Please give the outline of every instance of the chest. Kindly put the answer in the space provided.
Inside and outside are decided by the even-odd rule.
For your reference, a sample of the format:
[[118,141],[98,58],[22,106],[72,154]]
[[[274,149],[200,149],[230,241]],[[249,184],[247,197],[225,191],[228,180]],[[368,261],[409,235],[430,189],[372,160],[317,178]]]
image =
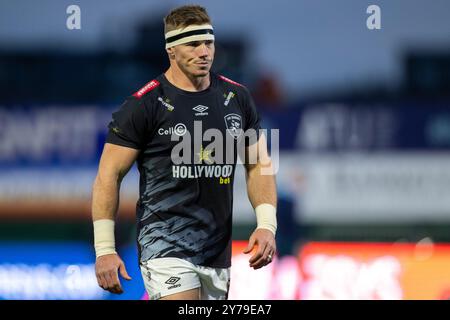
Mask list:
[[161,95],[157,98],[156,105],[156,112],[153,139],[154,142],[165,143],[170,143],[172,135],[181,136],[188,134],[194,138],[203,140],[207,139],[211,135],[217,136],[219,133],[223,139],[234,138],[239,135],[244,126],[246,120],[242,108],[235,97],[233,92],[220,91],[204,96]]

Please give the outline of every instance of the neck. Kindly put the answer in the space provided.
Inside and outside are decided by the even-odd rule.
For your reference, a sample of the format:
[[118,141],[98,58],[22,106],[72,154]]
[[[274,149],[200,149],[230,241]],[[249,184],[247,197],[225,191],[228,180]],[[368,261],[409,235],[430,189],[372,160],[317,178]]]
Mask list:
[[172,65],[165,73],[167,80],[175,86],[183,90],[188,91],[194,92],[201,91],[207,89],[210,85],[210,74],[208,71],[207,75],[199,77],[194,77],[186,74],[180,69]]

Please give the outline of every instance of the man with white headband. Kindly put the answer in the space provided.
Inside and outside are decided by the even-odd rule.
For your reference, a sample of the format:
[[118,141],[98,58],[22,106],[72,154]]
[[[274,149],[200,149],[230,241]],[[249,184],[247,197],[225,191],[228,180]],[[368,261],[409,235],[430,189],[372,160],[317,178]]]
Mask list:
[[[210,72],[214,56],[214,30],[206,10],[198,5],[175,8],[164,18],[166,48],[170,64],[168,70],[151,81],[127,99],[117,112],[113,113],[97,176],[93,187],[92,208],[97,281],[102,288],[114,293],[123,293],[118,274],[130,281],[122,260],[116,252],[114,230],[121,181],[136,160],[140,174],[140,193],[137,205],[137,239],[140,265],[144,283],[150,299],[226,299],[228,295],[231,263],[231,240],[234,174],[239,143],[244,145],[248,197],[256,212],[257,227],[250,237],[245,253],[250,253],[249,266],[258,269],[270,263],[276,252],[275,236],[277,224],[276,215],[276,185],[264,135],[259,135],[260,120],[249,91],[243,86],[223,76]],[[208,132],[216,132],[214,139],[206,137]],[[199,129],[201,133],[199,144],[195,132]],[[185,147],[181,153],[174,152],[181,145]]]

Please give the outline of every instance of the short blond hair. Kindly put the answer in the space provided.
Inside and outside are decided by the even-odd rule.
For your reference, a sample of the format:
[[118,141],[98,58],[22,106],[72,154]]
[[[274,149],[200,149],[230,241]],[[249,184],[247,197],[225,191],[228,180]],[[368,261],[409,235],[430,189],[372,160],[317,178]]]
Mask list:
[[178,7],[170,11],[168,15],[164,19],[164,33],[184,27],[191,25],[212,24],[211,19],[208,14],[205,8],[201,6],[197,5],[187,5]]

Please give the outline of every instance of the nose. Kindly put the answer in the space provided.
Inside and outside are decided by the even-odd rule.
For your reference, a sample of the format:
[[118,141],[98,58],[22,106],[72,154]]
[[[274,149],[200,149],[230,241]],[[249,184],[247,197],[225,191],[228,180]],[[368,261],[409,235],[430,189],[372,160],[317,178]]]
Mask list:
[[209,54],[209,49],[205,43],[202,43],[198,48],[199,54],[201,57],[208,56]]

